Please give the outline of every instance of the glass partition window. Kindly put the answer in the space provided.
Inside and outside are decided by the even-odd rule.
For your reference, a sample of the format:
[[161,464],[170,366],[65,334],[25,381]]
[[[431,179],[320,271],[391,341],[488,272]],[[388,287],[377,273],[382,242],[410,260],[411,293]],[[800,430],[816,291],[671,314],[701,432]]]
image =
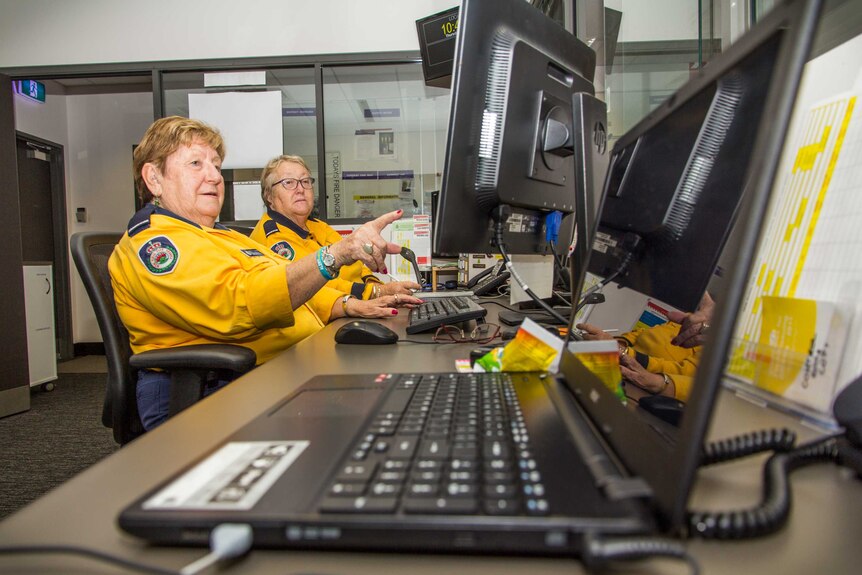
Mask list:
[[[314,175],[317,171],[317,112],[316,108],[314,67],[296,67],[294,68],[270,69],[263,71],[266,83],[252,86],[212,86],[212,77],[221,73],[215,71],[205,72],[167,72],[163,74],[164,116],[177,115],[188,117],[190,113],[190,96],[199,94],[247,96],[252,99],[261,96],[261,92],[278,92],[280,96],[266,102],[279,108],[274,113],[280,117],[281,130],[266,130],[271,136],[268,152],[238,166],[223,170],[225,181],[225,201],[220,220],[227,221],[256,222],[264,211],[259,182],[262,169],[270,158],[283,153],[299,155],[305,159]],[[243,146],[239,149],[232,147],[230,138],[226,133],[227,162],[241,154],[248,153],[248,146]],[[258,137],[263,138],[264,134],[251,134],[252,138]],[[237,73],[231,70],[225,76]]]
[[407,215],[430,212],[431,192],[439,189],[443,166],[449,110],[449,90],[425,86],[421,63],[328,67],[323,69],[326,214],[328,220],[371,218],[396,209],[403,209]]
[[586,7],[582,38],[598,51],[596,77],[597,96],[606,102],[608,109],[609,144],[611,144],[686,82],[690,76],[722,50],[726,15],[732,11],[726,0],[656,0],[652,3],[633,0],[576,0]]

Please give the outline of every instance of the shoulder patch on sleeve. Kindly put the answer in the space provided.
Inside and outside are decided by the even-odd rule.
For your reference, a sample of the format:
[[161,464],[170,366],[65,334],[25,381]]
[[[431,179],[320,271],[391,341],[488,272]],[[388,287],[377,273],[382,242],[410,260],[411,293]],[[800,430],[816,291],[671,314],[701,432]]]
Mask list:
[[293,260],[295,256],[295,251],[290,244],[286,241],[279,241],[271,246],[271,250],[278,255],[285,258],[289,260]]
[[171,273],[175,268],[178,262],[180,255],[178,249],[167,236],[158,236],[149,240],[141,246],[138,252],[139,258],[148,271],[155,275],[165,275]]
[[250,257],[262,257],[263,253],[258,250],[253,248],[248,248],[250,249],[242,249],[241,252]]

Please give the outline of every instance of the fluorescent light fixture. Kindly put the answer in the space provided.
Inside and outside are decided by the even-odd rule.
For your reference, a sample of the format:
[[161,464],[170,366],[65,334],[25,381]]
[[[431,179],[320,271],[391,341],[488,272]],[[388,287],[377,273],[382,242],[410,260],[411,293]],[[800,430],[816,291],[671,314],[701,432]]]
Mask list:
[[204,73],[204,81],[205,87],[249,86],[266,86],[266,71],[244,71],[242,72],[231,72],[209,73]]

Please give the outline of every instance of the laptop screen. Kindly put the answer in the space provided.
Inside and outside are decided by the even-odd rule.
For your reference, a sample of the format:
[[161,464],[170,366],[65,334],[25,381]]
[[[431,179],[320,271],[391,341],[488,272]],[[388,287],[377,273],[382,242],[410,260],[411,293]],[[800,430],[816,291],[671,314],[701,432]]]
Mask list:
[[[626,467],[653,487],[661,516],[673,526],[681,521],[685,503],[677,493],[688,493],[712,404],[720,381],[733,330],[787,130],[800,79],[818,14],[818,3],[799,0],[778,7],[619,140],[612,151],[589,269],[596,275],[615,280],[605,288],[620,302],[628,298],[640,312],[634,332],[622,335],[641,351],[621,360],[626,380],[627,406],[597,381],[574,390]],[[704,344],[688,349],[670,343],[681,328],[663,320],[675,318],[671,310],[694,312],[706,305],[689,332]],[[645,411],[631,408],[641,400],[648,416],[632,417]],[[683,404],[678,411],[673,396]]]

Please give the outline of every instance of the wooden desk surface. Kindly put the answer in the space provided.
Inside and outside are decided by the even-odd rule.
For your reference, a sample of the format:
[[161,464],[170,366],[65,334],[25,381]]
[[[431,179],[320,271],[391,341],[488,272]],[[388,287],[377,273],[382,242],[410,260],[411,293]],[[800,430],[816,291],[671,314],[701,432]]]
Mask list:
[[[431,345],[400,343],[396,346],[342,346],[333,343],[337,322],[99,463],[0,523],[0,545],[49,544],[80,545],[170,569],[179,569],[202,555],[201,548],[152,548],[119,530],[115,517],[128,503],[222,442],[227,436],[312,376],[321,373],[375,373],[383,371],[433,371],[454,369],[454,359],[468,357],[471,344]],[[791,478],[795,506],[788,526],[774,536],[741,542],[691,542],[689,547],[706,574],[857,573],[862,562],[862,548],[857,539],[862,530],[862,483],[834,466],[820,465],[798,471]],[[584,573],[578,561],[540,558],[385,554],[375,553],[255,551],[224,573],[315,573],[328,575],[402,573],[410,571],[411,575],[528,573],[532,575]],[[758,457],[702,470],[690,503],[693,508],[719,510],[749,507],[760,499],[762,458]],[[740,400],[730,392],[721,393],[711,435],[717,438],[763,428],[786,426],[796,429],[802,440],[817,435],[787,417]],[[0,556],[0,573],[116,573],[131,572],[75,556],[41,555]],[[625,567],[628,573],[687,573],[687,569],[677,562],[653,560]],[[390,323],[403,335],[406,319],[403,315]],[[497,306],[490,305],[489,316],[496,316]]]

